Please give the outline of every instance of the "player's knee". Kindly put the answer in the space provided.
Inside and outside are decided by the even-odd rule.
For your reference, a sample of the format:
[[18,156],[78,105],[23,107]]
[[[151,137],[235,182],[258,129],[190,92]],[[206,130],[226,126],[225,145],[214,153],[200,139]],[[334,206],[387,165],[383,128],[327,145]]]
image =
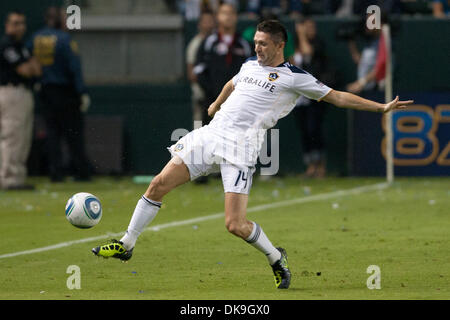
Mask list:
[[225,225],[228,232],[237,236],[241,236],[244,225],[245,224],[237,220],[235,220],[229,219],[231,220],[226,220]]
[[227,231],[233,234],[235,234],[238,228],[236,223],[231,221],[225,223],[225,228],[226,226]]

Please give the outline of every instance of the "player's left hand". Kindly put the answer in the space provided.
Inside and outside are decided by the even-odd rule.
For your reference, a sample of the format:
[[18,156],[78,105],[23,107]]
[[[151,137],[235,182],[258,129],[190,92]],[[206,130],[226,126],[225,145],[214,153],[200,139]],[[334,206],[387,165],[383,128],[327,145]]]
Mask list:
[[393,110],[399,109],[403,109],[407,107],[407,105],[413,104],[415,100],[399,101],[399,96],[395,96],[397,97],[392,101],[384,105],[384,108],[383,113],[386,113]]

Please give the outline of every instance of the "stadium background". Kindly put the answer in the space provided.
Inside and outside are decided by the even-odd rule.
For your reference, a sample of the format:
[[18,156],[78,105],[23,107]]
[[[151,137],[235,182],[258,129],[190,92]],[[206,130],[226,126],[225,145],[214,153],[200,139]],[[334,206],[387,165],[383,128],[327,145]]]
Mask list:
[[[385,184],[383,159],[380,150],[382,133],[380,114],[358,113],[330,107],[325,119],[329,176],[325,179],[301,179],[292,175],[254,180],[247,216],[262,225],[275,244],[286,246],[293,275],[291,289],[281,292],[274,288],[272,275],[260,253],[225,231],[223,220],[224,198],[222,181],[212,178],[207,185],[186,184],[167,195],[161,212],[141,236],[133,258],[129,263],[99,259],[92,255],[91,248],[123,232],[129,222],[131,213],[146,186],[128,176],[98,177],[87,183],[69,179],[64,183],[50,183],[44,172],[46,154],[40,152],[45,134],[37,105],[34,146],[29,162],[36,191],[0,191],[0,233],[3,239],[0,254],[0,299],[54,299],[58,300],[89,299],[233,300],[374,299],[449,299],[450,257],[449,220],[450,194],[449,166],[437,166],[435,159],[431,165],[416,167],[396,167],[396,174],[437,175],[441,177],[398,177],[393,184]],[[93,102],[87,116],[88,151],[99,173],[155,174],[169,157],[164,148],[171,143],[170,136],[175,128],[191,129],[190,89],[184,71],[184,48],[195,31],[195,22],[185,23],[180,15],[165,15],[162,0],[84,0],[74,2],[82,7],[82,31],[72,33],[80,45],[84,71]],[[440,20],[431,17],[426,6],[413,9],[427,14],[400,16],[393,25],[395,75],[394,94],[426,105],[449,104],[450,66],[450,19]],[[330,62],[338,71],[338,90],[355,78],[356,70],[345,42],[335,36],[342,24],[356,22],[322,15],[317,17],[318,31],[326,43]],[[68,199],[80,191],[90,192],[102,200],[103,220],[92,229],[77,229],[67,222],[64,209]],[[299,132],[290,114],[279,122],[281,149],[281,174],[303,172]],[[68,5],[68,1],[37,0],[0,1],[0,17],[13,8],[23,9],[28,18],[28,35],[43,25],[42,16],[47,5]],[[367,267],[375,264],[381,268],[381,290],[369,290]],[[67,268],[75,264],[81,269],[81,290],[69,290]],[[450,122],[440,122],[438,132],[440,153],[450,141]],[[172,305],[167,310],[175,319],[179,309]],[[251,22],[243,18],[239,24],[240,31]],[[292,32],[294,21],[284,20]],[[85,7],[86,3],[95,3],[94,8]],[[299,310],[298,300],[291,307]],[[155,308],[161,308],[161,302],[155,302]],[[135,3],[133,11],[126,4]]]
[[[162,1],[127,2],[121,1],[32,1],[19,0],[0,3],[0,13],[3,18],[10,9],[19,8],[24,11],[27,17],[29,35],[43,25],[43,12],[48,5],[66,5],[74,3],[80,5],[82,14],[82,29],[72,33],[79,44],[85,77],[93,103],[87,116],[87,149],[96,171],[101,174],[119,173],[128,174],[155,174],[170,157],[165,148],[172,143],[170,137],[175,128],[192,129],[190,90],[185,74],[184,61],[184,48],[196,31],[196,21],[183,21],[182,16],[164,13]],[[414,98],[418,104],[433,106],[450,103],[450,43],[448,39],[450,24],[448,19],[435,19],[428,14],[398,16],[393,19],[394,93],[404,98]],[[325,121],[325,136],[327,143],[327,166],[330,173],[338,175],[384,175],[384,160],[380,151],[380,142],[383,135],[381,128],[381,116],[377,114],[368,114],[334,108],[328,108]],[[343,89],[345,84],[355,80],[356,68],[351,59],[346,42],[336,36],[338,31],[343,25],[357,22],[356,18],[343,19],[323,15],[317,16],[318,34],[325,42],[330,63],[337,71],[337,89]],[[280,173],[301,173],[304,169],[301,159],[300,134],[291,115],[279,122],[277,126],[280,130]],[[42,175],[45,171],[45,155],[41,152],[45,131],[39,117],[38,104],[33,147],[28,166],[32,175]],[[448,175],[450,166],[438,166],[432,164],[427,168],[396,167],[396,174],[433,175]],[[450,123],[440,125],[440,151],[446,146],[449,140]],[[241,31],[254,21],[241,18],[238,27]],[[283,19],[289,29],[294,32],[294,22],[289,19]],[[427,13],[426,7],[414,8],[420,12]],[[377,99],[382,102],[383,96],[381,92]]]

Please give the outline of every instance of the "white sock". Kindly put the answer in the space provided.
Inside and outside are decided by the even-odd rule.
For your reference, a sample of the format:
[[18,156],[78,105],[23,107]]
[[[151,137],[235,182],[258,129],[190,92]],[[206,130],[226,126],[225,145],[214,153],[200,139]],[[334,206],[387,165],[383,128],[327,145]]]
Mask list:
[[120,241],[123,242],[123,246],[128,250],[134,248],[136,242],[138,237],[144,229],[154,218],[158,212],[161,206],[161,202],[154,201],[143,196],[138,202],[135,209],[126,233]]
[[257,249],[265,254],[268,260],[270,265],[272,265],[281,258],[281,254],[272,244],[260,226],[253,221],[253,228],[250,236],[245,240],[250,244]]

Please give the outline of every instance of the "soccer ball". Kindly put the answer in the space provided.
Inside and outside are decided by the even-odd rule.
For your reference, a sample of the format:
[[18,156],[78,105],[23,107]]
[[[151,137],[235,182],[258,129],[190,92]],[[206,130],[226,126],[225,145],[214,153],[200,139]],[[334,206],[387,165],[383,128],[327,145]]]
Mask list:
[[66,217],[69,222],[76,227],[85,229],[90,228],[98,224],[101,219],[102,215],[102,207],[100,202],[98,198],[93,195],[89,193],[82,192],[74,195],[68,200],[66,205],[65,210]]

